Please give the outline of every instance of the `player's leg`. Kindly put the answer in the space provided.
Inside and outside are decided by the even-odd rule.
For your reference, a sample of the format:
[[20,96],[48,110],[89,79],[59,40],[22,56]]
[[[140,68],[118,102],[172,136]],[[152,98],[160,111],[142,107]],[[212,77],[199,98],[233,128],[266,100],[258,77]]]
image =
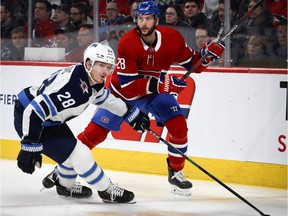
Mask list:
[[42,133],[41,140],[43,144],[43,154],[49,157],[58,163],[58,166],[49,174],[42,180],[43,186],[46,188],[50,188],[56,185],[56,190],[58,195],[62,196],[78,198],[88,198],[92,196],[92,190],[89,188],[76,183],[77,174],[74,169],[72,164],[64,164],[64,163],[74,150],[77,142],[74,135],[66,123],[60,126],[52,127],[45,127]]
[[[44,178],[44,180],[51,179],[55,182],[57,193],[62,196],[78,198],[89,198],[92,194],[92,190],[87,187],[75,184],[76,179],[78,175],[84,179],[87,183],[97,190],[100,197],[107,202],[129,202],[134,199],[134,194],[131,192],[116,186],[112,184],[109,178],[105,174],[99,165],[94,160],[90,149],[85,145],[75,139],[73,134],[67,125],[64,127],[65,123],[60,130],[54,131],[57,128],[47,128],[44,132],[42,138],[43,145],[50,147],[45,148],[44,153],[59,163],[58,164],[57,169],[54,169],[51,174]],[[57,131],[61,134],[61,137],[58,136]]]
[[98,108],[95,113],[91,121],[85,129],[77,137],[78,139],[90,149],[92,149],[97,145],[102,142],[107,138],[107,134],[112,130],[119,130],[120,128],[121,123],[123,122],[123,118],[113,114],[110,112],[104,109]]
[[109,202],[124,203],[131,202],[134,198],[134,193],[119,187],[113,184],[99,165],[96,163],[90,150],[87,146],[78,141],[73,151],[67,160],[63,164],[67,169],[67,165],[72,166],[76,173],[81,177],[90,185],[97,190],[100,197],[104,202]]
[[[168,168],[168,181],[173,185],[172,192],[183,195],[191,195],[192,183],[184,178],[182,171],[184,167],[185,163],[185,159],[171,148],[168,147],[168,156],[167,160]],[[186,154],[188,146],[187,139],[187,124],[184,116],[176,116],[165,122],[165,126],[166,126],[169,133],[169,141],[172,145],[183,153]]]
[[[186,154],[188,145],[187,144],[187,134],[188,130],[186,121],[184,117],[181,109],[177,101],[173,95],[167,94],[159,94],[154,97],[153,100],[148,103],[146,108],[155,116],[157,122],[165,125],[169,133],[169,142],[176,148],[185,154]],[[170,148],[168,148],[168,156],[167,160],[168,168],[168,179],[169,183],[173,186],[171,191],[178,194],[187,195],[191,194],[192,183],[185,179],[181,170],[183,170],[185,162],[185,159]]]

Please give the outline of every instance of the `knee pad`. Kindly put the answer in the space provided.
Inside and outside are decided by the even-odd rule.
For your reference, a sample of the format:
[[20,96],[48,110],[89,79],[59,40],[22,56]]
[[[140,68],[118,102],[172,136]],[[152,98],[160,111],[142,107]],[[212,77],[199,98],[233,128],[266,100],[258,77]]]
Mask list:
[[185,116],[177,116],[165,122],[165,126],[166,126],[168,131],[170,134],[169,141],[175,144],[182,144],[187,143],[187,131],[188,133],[187,123],[184,117]]
[[102,142],[107,138],[107,135],[109,132],[110,131],[98,125],[93,122],[90,122],[83,132],[78,135],[77,138],[90,149],[92,149],[97,145]]

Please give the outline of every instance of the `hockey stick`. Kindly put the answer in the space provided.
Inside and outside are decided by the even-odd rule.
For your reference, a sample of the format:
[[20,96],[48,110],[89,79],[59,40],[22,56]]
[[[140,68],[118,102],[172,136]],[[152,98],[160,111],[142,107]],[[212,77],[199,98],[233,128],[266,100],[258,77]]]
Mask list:
[[237,197],[255,210],[262,216],[271,216],[267,214],[266,214],[261,211],[248,201],[224,183],[210,173],[195,162],[190,158],[183,153],[168,142],[155,132],[149,128],[146,130],[157,138],[165,144],[183,157],[199,169],[222,186]]
[[[231,29],[218,39],[216,39],[214,43],[217,43],[219,41],[225,41],[227,37],[231,35],[238,27],[241,22],[246,18],[250,16],[262,2],[264,0],[258,0],[254,6],[248,10],[246,14],[243,15],[234,25]],[[209,53],[207,52],[205,55],[200,58],[197,62],[189,71],[185,73],[181,79],[184,80],[193,72],[201,65],[204,60],[208,57]]]

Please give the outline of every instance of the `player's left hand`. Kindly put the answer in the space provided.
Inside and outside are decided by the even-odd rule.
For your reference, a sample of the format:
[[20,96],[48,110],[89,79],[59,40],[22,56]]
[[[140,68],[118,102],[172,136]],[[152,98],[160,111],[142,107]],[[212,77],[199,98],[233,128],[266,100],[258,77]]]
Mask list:
[[144,133],[146,129],[150,127],[150,120],[147,114],[144,113],[140,111],[138,107],[128,105],[128,110],[126,114],[124,116],[126,122],[135,130],[140,133]]
[[225,45],[223,41],[218,41],[212,40],[210,39],[206,44],[201,51],[201,56],[203,56],[207,54],[208,52],[208,55],[206,59],[204,60],[204,64],[209,64],[209,63],[214,61],[220,58],[220,57],[223,53],[225,49]]
[[23,172],[31,174],[35,171],[35,166],[37,166],[39,168],[41,168],[42,164],[42,157],[41,153],[43,149],[43,148],[42,144],[37,142],[33,142],[30,140],[25,139],[21,141],[21,149],[18,155],[17,160],[17,164],[18,166]]

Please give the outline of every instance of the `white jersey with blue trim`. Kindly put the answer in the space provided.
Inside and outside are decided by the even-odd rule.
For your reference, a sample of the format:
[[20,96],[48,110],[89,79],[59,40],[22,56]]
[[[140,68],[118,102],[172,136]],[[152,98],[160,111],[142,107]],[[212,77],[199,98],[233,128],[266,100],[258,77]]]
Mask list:
[[106,109],[119,116],[123,116],[127,111],[127,106],[121,99],[117,98],[110,93],[110,90],[105,88],[103,84],[97,84],[93,86],[90,86],[88,76],[82,63],[75,65],[57,71],[44,81],[40,87],[29,87],[18,94],[19,100],[25,108],[23,115],[23,129],[22,127],[23,137],[29,137],[35,139],[39,138],[42,130],[43,126],[50,126],[62,124],[67,121],[81,114],[90,104],[94,104],[102,108]]

